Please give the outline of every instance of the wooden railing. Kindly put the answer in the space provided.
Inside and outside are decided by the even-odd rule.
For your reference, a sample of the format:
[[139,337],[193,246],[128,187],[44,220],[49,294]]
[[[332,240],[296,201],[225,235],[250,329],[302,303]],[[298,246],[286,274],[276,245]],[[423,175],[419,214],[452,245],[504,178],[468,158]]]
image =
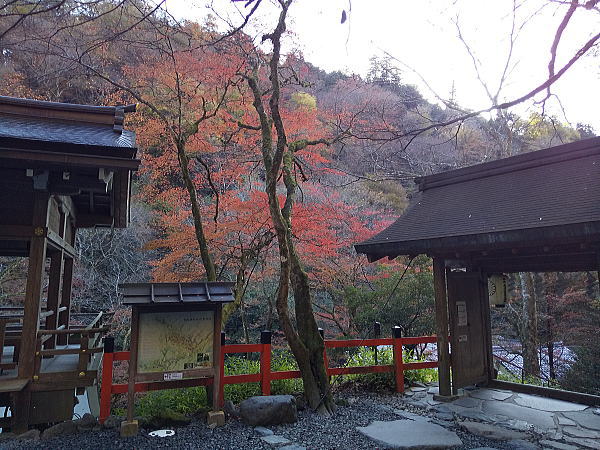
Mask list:
[[[370,339],[335,340],[325,340],[325,351],[323,355],[328,376],[339,375],[394,372],[395,376],[396,392],[404,393],[404,371],[439,367],[437,361],[415,362],[405,362],[403,356],[403,346],[436,343],[436,336],[410,337],[402,337],[400,327],[394,327],[392,338]],[[227,384],[250,383],[260,383],[262,395],[270,395],[271,389],[271,381],[286,379],[300,378],[302,374],[298,370],[286,371],[271,371],[271,332],[264,330],[261,334],[261,344],[225,344],[225,334],[220,335],[222,340],[220,366],[222,382],[219,395],[220,407],[224,402],[224,395],[223,386]],[[330,367],[327,355],[327,349],[339,348],[372,347],[388,346],[393,349],[394,363],[389,365],[375,365],[355,367]],[[105,338],[100,401],[100,422],[103,423],[110,413],[112,395],[127,393],[128,383],[113,384],[113,365],[115,361],[129,361],[130,351],[114,351],[114,338]],[[260,373],[231,375],[224,375],[225,355],[237,353],[260,353]],[[212,385],[212,379],[208,378],[201,379],[188,379],[147,383],[135,383],[135,392],[142,392],[175,388]]]

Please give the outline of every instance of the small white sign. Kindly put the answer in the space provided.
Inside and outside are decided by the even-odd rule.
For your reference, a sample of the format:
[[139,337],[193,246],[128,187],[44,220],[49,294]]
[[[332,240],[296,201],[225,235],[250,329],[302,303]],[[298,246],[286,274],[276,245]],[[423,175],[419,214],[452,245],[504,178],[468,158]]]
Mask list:
[[457,326],[467,326],[468,322],[467,317],[466,301],[458,301],[456,302],[457,312]]
[[171,372],[169,373],[164,373],[163,378],[164,376],[164,381],[178,380],[182,380],[183,378],[183,372]]
[[460,342],[467,342],[468,338],[468,336],[466,335],[459,335],[458,340]]

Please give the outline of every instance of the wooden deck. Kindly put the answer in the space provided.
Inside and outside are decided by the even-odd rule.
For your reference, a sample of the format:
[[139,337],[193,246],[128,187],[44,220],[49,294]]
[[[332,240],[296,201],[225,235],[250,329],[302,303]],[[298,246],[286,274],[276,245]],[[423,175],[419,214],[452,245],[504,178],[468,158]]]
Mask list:
[[[79,357],[77,354],[68,354],[64,355],[57,355],[51,358],[43,358],[40,371],[41,374],[46,373],[68,372],[77,371],[78,367]],[[17,377],[17,368],[9,370],[2,370],[0,374],[0,390],[5,380],[14,379]],[[13,358],[14,347],[4,347],[2,362],[11,362]],[[79,349],[79,345],[58,345],[55,349]]]

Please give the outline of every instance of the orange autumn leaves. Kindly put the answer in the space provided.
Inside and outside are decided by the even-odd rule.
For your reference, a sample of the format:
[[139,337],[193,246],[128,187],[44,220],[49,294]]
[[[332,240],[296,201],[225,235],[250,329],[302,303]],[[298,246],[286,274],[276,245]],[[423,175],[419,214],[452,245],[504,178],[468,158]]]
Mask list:
[[[200,199],[204,230],[220,279],[233,279],[249,257],[260,263],[253,276],[270,276],[276,272],[276,249],[264,186],[264,174],[260,160],[260,132],[251,128],[258,125],[250,94],[243,80],[243,71],[248,69],[243,60],[234,54],[229,57],[203,49],[178,53],[174,57],[156,60],[128,69],[128,75],[133,78],[137,89],[148,99],[148,105],[142,105],[137,128],[143,161],[140,196],[152,207],[160,237],[149,244],[161,255],[155,262],[154,278],[161,281],[191,281],[205,278],[189,204],[189,197],[181,178],[176,146],[178,138],[184,140],[190,171]],[[295,206],[292,221],[297,247],[312,279],[323,282],[335,277],[340,270],[350,270],[357,260],[350,245],[376,231],[370,229],[371,217],[322,180],[332,176],[328,164],[333,149],[317,144],[297,152],[296,174],[302,189]],[[311,106],[310,94],[295,95],[292,88],[283,92],[282,112],[289,140],[330,138],[332,133],[327,112]]]

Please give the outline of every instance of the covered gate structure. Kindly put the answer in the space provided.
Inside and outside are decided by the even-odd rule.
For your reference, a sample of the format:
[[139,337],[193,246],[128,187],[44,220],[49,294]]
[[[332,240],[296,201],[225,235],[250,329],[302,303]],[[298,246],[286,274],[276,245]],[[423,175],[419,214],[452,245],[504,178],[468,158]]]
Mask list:
[[101,335],[105,330],[100,322],[101,314],[88,327],[72,326],[70,318],[75,237],[77,229],[100,226],[121,228],[128,225],[131,172],[138,168],[134,133],[123,129],[124,113],[135,110],[135,106],[104,107],[58,103],[0,96],[0,256],[27,257],[28,265],[24,299],[4,299],[0,311],[0,406],[10,409],[11,415],[0,418],[3,430],[24,431],[31,425],[49,423],[72,418],[75,392],[96,383],[99,360],[102,355]]
[[487,278],[493,274],[516,272],[575,271],[598,271],[600,267],[600,138],[593,138],[416,179],[418,190],[404,214],[394,223],[372,238],[355,245],[357,252],[366,254],[371,262],[386,257],[392,259],[402,255],[413,256],[425,254],[433,258],[437,342],[439,359],[439,388],[441,396],[449,396],[460,387],[476,384],[496,385],[589,404],[600,404],[600,398],[589,395],[496,381],[493,363]]

